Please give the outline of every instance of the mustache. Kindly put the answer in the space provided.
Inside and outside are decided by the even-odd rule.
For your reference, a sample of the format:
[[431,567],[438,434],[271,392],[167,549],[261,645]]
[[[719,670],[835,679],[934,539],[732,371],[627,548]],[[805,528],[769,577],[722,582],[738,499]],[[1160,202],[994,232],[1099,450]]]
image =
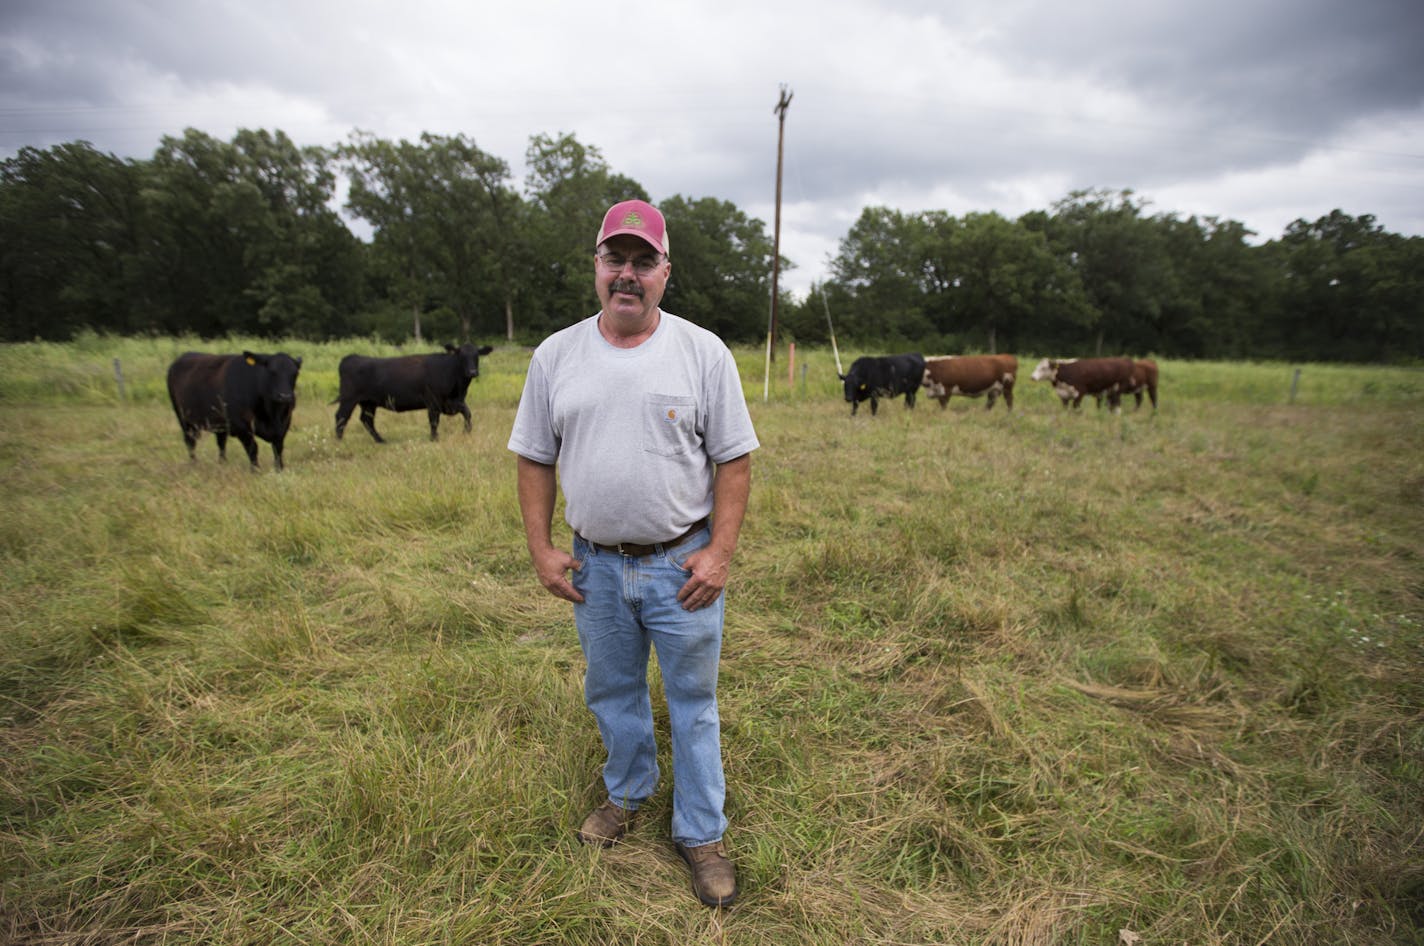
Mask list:
[[642,298],[645,294],[642,286],[634,280],[615,280],[610,286],[610,291],[614,293],[630,294]]

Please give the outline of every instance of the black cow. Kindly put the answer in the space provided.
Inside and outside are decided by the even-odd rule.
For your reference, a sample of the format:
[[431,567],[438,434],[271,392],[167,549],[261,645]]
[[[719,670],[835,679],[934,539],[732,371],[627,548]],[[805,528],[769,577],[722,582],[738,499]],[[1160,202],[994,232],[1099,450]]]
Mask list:
[[166,384],[191,460],[195,460],[195,444],[202,430],[214,431],[221,460],[225,461],[226,440],[230,434],[243,444],[253,469],[258,469],[258,450],[255,437],[271,442],[276,470],[283,470],[283,442],[289,429],[296,402],[295,387],[302,360],[283,353],[261,354],[245,351],[240,355],[219,355],[191,352],[179,356],[169,368]]
[[890,356],[863,356],[853,363],[848,373],[840,376],[844,383],[845,400],[852,404],[852,417],[856,414],[860,402],[869,398],[873,417],[877,413],[879,397],[890,398],[904,393],[907,408],[914,408],[916,394],[921,386],[925,371],[925,359],[917,352]]
[[479,358],[492,352],[492,347],[463,344],[459,348],[446,344],[444,353],[383,358],[354,355],[345,356],[339,364],[339,397],[331,403],[340,403],[335,416],[337,438],[341,439],[352,411],[359,403],[361,422],[377,443],[385,443],[373,424],[377,407],[397,412],[424,409],[428,412],[431,441],[438,440],[438,427],[441,415],[463,415],[467,434],[472,428],[471,414],[464,400],[470,381],[479,376]]

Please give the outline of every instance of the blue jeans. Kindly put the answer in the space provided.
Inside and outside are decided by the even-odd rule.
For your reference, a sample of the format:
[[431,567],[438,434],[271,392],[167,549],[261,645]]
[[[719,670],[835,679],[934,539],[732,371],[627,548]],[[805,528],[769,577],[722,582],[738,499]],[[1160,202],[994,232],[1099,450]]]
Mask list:
[[603,778],[611,801],[635,811],[651,796],[660,777],[647,672],[650,647],[655,647],[671,723],[674,776],[672,831],[674,840],[691,847],[721,840],[727,823],[724,813],[725,787],[720,745],[720,725],[716,693],[724,611],[724,596],[699,611],[685,612],[675,597],[690,574],[680,563],[711,540],[709,528],[674,548],[637,559],[598,549],[576,534],[572,554],[583,563],[571,580],[586,601],[574,605],[575,622],[586,661],[585,702],[595,716],[607,754]]

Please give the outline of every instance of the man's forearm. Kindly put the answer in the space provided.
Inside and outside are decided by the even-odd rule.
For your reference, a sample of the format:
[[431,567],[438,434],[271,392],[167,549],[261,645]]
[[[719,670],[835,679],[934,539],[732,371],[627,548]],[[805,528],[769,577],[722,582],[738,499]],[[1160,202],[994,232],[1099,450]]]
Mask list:
[[713,526],[711,544],[729,560],[735,550],[749,500],[751,479],[750,468],[750,453],[717,466],[713,494]]
[[552,543],[552,521],[556,498],[556,468],[551,465],[541,464],[520,455],[517,468],[517,491],[527,542],[531,552],[550,547]]

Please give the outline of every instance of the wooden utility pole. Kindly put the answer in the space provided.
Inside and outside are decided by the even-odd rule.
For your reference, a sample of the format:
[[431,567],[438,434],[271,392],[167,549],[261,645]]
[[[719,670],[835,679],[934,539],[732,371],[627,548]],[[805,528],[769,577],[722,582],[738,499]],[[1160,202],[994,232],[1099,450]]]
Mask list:
[[781,220],[782,178],[785,115],[794,93],[782,84],[780,91],[779,101],[774,110],[779,119],[778,153],[776,183],[776,199],[774,225],[774,241],[771,295],[771,310],[768,344],[771,361],[775,359],[777,327],[779,264],[780,256],[779,252]]

